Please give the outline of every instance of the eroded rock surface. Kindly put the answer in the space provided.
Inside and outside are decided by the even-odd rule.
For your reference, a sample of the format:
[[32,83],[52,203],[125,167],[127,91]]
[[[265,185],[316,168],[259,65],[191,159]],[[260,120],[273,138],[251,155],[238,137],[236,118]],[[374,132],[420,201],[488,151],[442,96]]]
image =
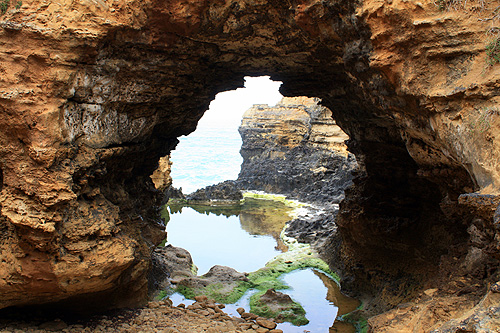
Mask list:
[[162,246],[155,249],[152,256],[152,269],[149,275],[150,293],[151,291],[153,297],[157,296],[161,290],[167,290],[171,287],[171,283],[177,283],[184,278],[195,276],[197,272],[197,269],[193,262],[191,255],[188,251],[182,248],[170,245]]
[[430,277],[441,276],[438,286],[445,285],[449,275],[475,257],[490,263],[484,266],[479,284],[497,281],[499,236],[493,215],[497,206],[461,205],[460,194],[499,195],[499,65],[488,65],[486,50],[490,29],[498,24],[495,2],[460,2],[456,9],[442,10],[432,1],[324,1],[198,0],[178,1],[58,1],[25,0],[19,8],[12,2],[0,19],[1,71],[0,88],[0,295],[2,307],[65,301],[65,306],[123,306],[143,302],[152,249],[164,237],[156,208],[163,198],[150,179],[160,160],[173,148],[179,135],[191,132],[215,93],[242,85],[242,76],[268,74],[284,83],[281,91],[288,96],[316,96],[331,110],[338,125],[349,135],[348,150],[356,155],[360,169],[340,208],[338,223],[342,239],[340,257],[346,282],[366,293],[381,294],[379,312],[417,294]]
[[319,105],[319,99],[301,97],[285,98],[275,106],[255,105],[245,112],[239,131],[243,142],[241,150],[243,161],[237,182],[243,190],[259,190],[271,193],[278,193],[305,201],[324,204],[328,202],[340,202],[344,195],[344,189],[351,185],[352,173],[356,167],[355,157],[347,153],[344,141],[349,138],[335,123],[332,117],[332,112],[325,107]]
[[136,309],[126,309],[110,314],[92,317],[85,321],[70,322],[58,318],[47,320],[49,318],[34,318],[32,314],[25,320],[0,320],[0,327],[4,333],[25,332],[46,332],[61,331],[74,333],[107,332],[170,332],[175,333],[196,332],[219,333],[223,332],[242,333],[254,333],[258,332],[283,333],[282,329],[268,329],[277,325],[273,321],[262,318],[232,317],[223,311],[225,305],[216,303],[212,300],[202,296],[197,297],[197,301],[188,306],[173,306],[169,300],[148,302],[147,307]]
[[223,182],[200,189],[186,196],[188,203],[192,203],[212,205],[230,205],[239,204],[243,197],[243,196],[238,185],[235,181],[228,180]]

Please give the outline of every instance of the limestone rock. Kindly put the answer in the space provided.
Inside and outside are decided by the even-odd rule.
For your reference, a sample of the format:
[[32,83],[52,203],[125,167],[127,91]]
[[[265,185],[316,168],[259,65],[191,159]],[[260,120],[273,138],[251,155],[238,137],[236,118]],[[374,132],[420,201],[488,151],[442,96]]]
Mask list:
[[196,266],[194,266],[190,253],[186,250],[179,247],[175,247],[170,244],[166,246],[156,248],[152,257],[152,269],[149,276],[150,292],[154,296],[159,291],[170,287],[170,283],[176,283],[185,278],[194,276],[196,273]]
[[276,328],[277,324],[274,322],[273,321],[261,318],[257,318],[256,321],[257,324],[261,326],[270,330]]
[[[460,194],[500,195],[499,95],[498,64],[492,64],[486,50],[493,37],[488,33],[497,23],[497,2],[462,1],[457,8],[439,8],[434,1],[312,1],[304,2],[242,0],[214,1],[68,1],[48,2],[33,0],[16,9],[12,0],[0,19],[0,42],[2,46],[0,98],[0,307],[57,303],[62,307],[86,310],[137,305],[146,301],[152,249],[165,238],[157,207],[165,199],[150,178],[161,159],[177,145],[177,137],[191,133],[217,92],[241,87],[244,75],[266,74],[284,82],[281,91],[288,96],[317,96],[332,113],[337,125],[350,137],[346,146],[360,164],[337,217],[338,232],[327,255],[342,267],[346,290],[354,290],[379,302],[373,311],[387,310],[418,295],[427,282],[436,287],[450,287],[450,276],[462,275],[482,287],[482,296],[472,291],[469,304],[476,304],[484,294],[488,283],[498,281],[499,238],[498,211],[459,203]],[[286,144],[295,145],[303,130],[298,128]],[[451,320],[447,314],[435,314],[436,325]],[[468,273],[462,269],[469,259],[480,258]],[[311,167],[319,175],[333,168]],[[332,195],[341,198],[336,186]],[[316,156],[305,149],[302,155]]]
[[237,182],[242,189],[263,191],[284,194],[304,201],[321,203],[330,202],[339,202],[343,197],[344,189],[351,184],[351,172],[357,167],[354,158],[347,153],[344,141],[349,138],[336,124],[332,117],[332,112],[319,104],[319,99],[301,97],[297,98],[284,98],[275,106],[255,105],[245,112],[239,131],[243,142],[241,152],[243,161]]
[[[262,310],[263,313],[273,313],[276,320],[293,322],[296,325],[303,325],[308,323],[308,321],[305,317],[305,311],[300,305],[292,300],[290,296],[273,289],[268,289],[258,300],[256,309],[253,310],[258,313]],[[262,323],[271,326],[275,325],[272,321],[269,323],[261,320],[265,318],[260,318]],[[271,328],[261,324],[261,326],[271,329]]]

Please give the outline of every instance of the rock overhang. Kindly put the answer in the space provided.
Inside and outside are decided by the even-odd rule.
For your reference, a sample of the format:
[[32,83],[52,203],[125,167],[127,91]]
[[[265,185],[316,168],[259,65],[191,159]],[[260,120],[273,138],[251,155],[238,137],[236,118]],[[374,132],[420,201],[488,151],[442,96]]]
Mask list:
[[[379,258],[387,251],[407,251],[408,240],[417,231],[421,236],[416,246],[434,246],[443,254],[448,243],[435,245],[435,225],[444,225],[443,233],[455,232],[462,243],[467,240],[466,228],[460,223],[458,194],[480,190],[498,192],[498,144],[493,136],[499,125],[494,110],[499,78],[489,69],[474,86],[465,86],[466,72],[475,72],[482,57],[479,23],[467,28],[465,22],[457,24],[469,33],[453,35],[465,48],[454,53],[441,37],[434,37],[458,23],[424,2],[425,11],[409,5],[346,1],[225,1],[116,1],[112,4],[91,2],[42,5],[37,0],[3,16],[1,39],[5,44],[0,124],[2,133],[0,157],[3,183],[0,203],[2,207],[2,251],[4,274],[0,281],[6,306],[53,301],[90,293],[120,294],[124,288],[132,291],[127,302],[111,296],[113,306],[136,303],[144,296],[145,281],[151,249],[163,237],[154,205],[163,199],[149,179],[160,159],[175,147],[177,137],[191,132],[217,92],[241,86],[245,75],[267,75],[284,82],[281,92],[289,96],[303,95],[320,97],[350,138],[349,145],[365,172],[360,173],[341,208],[339,226],[344,238],[344,255],[348,258],[358,255],[372,259],[371,248]],[[422,48],[412,43],[413,57],[404,53],[405,37],[418,37]],[[50,293],[33,287],[48,276],[38,272],[50,272]],[[116,257],[97,270],[91,261],[105,256]],[[78,277],[89,273],[96,277],[96,284],[86,285]],[[435,24],[406,24],[427,15]],[[429,43],[443,44],[443,54],[427,47]],[[22,301],[12,285],[21,286],[27,295]],[[384,17],[405,23],[400,26],[382,22]],[[488,119],[489,127],[473,126],[482,118]],[[114,251],[118,239],[128,251]],[[434,75],[436,84],[434,90],[425,85]],[[79,233],[74,230],[87,225],[91,215],[93,224]],[[461,61],[460,54],[465,53],[472,58]],[[72,274],[69,268],[71,263],[77,266]],[[462,73],[457,80],[452,73]],[[346,265],[356,266],[356,259]],[[452,90],[457,84],[464,89]]]

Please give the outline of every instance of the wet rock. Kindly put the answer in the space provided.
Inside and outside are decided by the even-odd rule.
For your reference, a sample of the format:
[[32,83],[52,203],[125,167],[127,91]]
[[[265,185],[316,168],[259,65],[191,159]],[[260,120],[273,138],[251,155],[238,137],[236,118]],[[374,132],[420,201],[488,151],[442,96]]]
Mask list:
[[287,223],[287,227],[285,231],[286,236],[297,239],[299,242],[311,244],[317,248],[322,248],[325,242],[334,237],[337,232],[337,227],[335,221],[338,210],[334,207],[331,206],[318,213],[313,212],[305,216],[294,219]]
[[299,304],[294,302],[289,296],[283,293],[275,291],[274,289],[268,289],[259,299],[253,311],[258,314],[260,313],[263,315],[267,313],[277,313],[276,321],[282,320],[291,322],[297,325],[302,325],[308,323],[308,321],[305,317],[305,311]]
[[169,287],[171,283],[177,283],[187,277],[193,276],[196,270],[191,257],[190,253],[186,250],[179,247],[175,247],[169,244],[169,245],[163,247],[159,247],[155,249],[152,256],[153,266],[150,276],[150,292],[153,296],[161,290],[163,290]]
[[256,321],[257,324],[265,328],[272,330],[272,329],[276,328],[277,324],[276,323],[272,321],[267,319],[257,318]]
[[234,181],[228,180],[215,185],[209,186],[190,194],[186,196],[187,202],[191,204],[222,205],[227,205],[238,204],[243,198],[242,194],[236,182]]
[[279,292],[278,292],[273,289],[268,289],[265,294],[263,294],[260,298],[261,301],[266,303],[267,304],[271,304],[271,303],[283,305],[290,304],[294,303],[293,302],[293,301],[289,295]]
[[240,282],[249,280],[244,273],[240,273],[232,268],[226,266],[216,265],[211,268],[205,275],[198,277],[190,277],[182,279],[179,283],[180,286],[191,288],[195,295],[203,295],[209,292],[212,298],[217,296],[221,300],[232,292],[232,290],[238,286]]
[[257,314],[244,312],[240,314],[242,318],[247,319],[254,320],[258,318]]

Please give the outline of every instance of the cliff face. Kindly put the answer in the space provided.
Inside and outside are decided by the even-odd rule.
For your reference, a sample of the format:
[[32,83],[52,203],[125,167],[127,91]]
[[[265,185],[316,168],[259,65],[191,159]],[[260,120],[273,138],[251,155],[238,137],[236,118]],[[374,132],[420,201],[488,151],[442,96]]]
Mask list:
[[244,113],[239,131],[243,142],[241,150],[243,161],[237,182],[241,188],[249,190],[261,190],[270,193],[279,193],[307,201],[338,203],[344,196],[344,189],[351,184],[352,172],[356,165],[353,155],[348,155],[344,141],[349,138],[335,123],[330,110],[318,104],[318,99],[302,97],[285,98],[275,106],[255,105]]
[[[441,10],[433,1],[329,1],[309,0],[287,1],[236,0],[136,1],[48,1],[26,0],[18,9],[13,2],[0,19],[0,181],[0,295],[2,306],[45,303],[66,300],[68,304],[86,306],[82,299],[93,299],[98,304],[115,306],[136,303],[144,296],[151,248],[163,238],[155,205],[163,197],[150,180],[159,160],[173,148],[179,135],[190,133],[215,93],[242,85],[242,76],[267,74],[284,82],[281,92],[289,96],[317,96],[334,114],[337,124],[350,136],[349,151],[355,154],[361,168],[341,207],[338,222],[343,241],[341,254],[346,274],[362,282],[357,285],[373,291],[402,273],[419,277],[431,275],[446,254],[458,259],[448,267],[467,267],[465,258],[484,258],[483,280],[498,279],[496,271],[499,246],[494,212],[498,204],[499,176],[498,108],[500,77],[499,65],[487,65],[488,30],[499,23],[492,3],[437,1],[445,7],[455,4],[467,7]],[[383,289],[388,293],[399,293],[398,287]],[[410,264],[414,261],[429,263],[426,267]],[[478,191],[477,195],[460,195]]]

